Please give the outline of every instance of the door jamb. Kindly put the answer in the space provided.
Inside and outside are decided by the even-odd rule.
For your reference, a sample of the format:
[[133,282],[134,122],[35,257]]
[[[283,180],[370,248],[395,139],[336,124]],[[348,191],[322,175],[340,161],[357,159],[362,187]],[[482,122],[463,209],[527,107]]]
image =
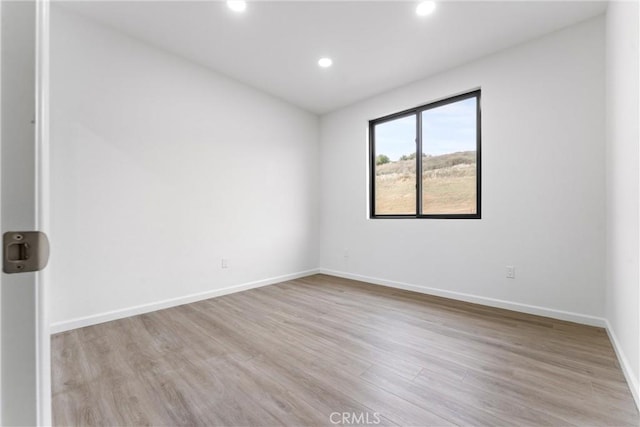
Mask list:
[[[50,155],[49,123],[50,59],[50,0],[36,0],[36,31],[35,90],[36,116],[35,120],[36,166],[36,230],[48,233],[50,229],[49,209],[50,203],[50,167],[49,163]],[[49,311],[48,299],[49,289],[51,285],[49,269],[45,269],[36,273],[36,367],[37,417],[38,425],[52,425],[51,402],[51,365]]]

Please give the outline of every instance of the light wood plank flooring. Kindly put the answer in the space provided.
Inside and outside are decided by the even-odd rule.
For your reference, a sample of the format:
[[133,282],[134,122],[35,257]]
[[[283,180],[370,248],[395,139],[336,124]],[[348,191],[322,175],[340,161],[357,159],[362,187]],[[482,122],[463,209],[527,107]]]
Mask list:
[[639,417],[605,330],[322,275],[318,275],[58,334],[52,338],[53,374],[53,409],[55,425],[142,425],[299,426],[332,425],[335,421],[356,424],[432,426],[463,425],[508,426],[520,425],[537,426],[639,426]]

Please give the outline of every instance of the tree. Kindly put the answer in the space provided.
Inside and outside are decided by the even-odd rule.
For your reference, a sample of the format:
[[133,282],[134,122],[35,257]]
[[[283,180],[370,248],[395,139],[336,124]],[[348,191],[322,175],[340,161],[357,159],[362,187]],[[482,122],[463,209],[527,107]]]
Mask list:
[[390,161],[389,157],[383,154],[381,154],[376,157],[376,165],[379,166],[390,162]]

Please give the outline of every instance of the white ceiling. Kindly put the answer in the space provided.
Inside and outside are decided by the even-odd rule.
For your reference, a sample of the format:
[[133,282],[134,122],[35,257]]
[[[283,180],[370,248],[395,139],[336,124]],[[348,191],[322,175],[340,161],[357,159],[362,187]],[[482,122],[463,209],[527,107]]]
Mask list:
[[[229,10],[224,2],[184,1],[90,1],[65,3],[65,7],[160,47],[315,113],[322,114],[371,96],[411,82],[603,13],[607,2],[591,1],[440,1],[433,15],[419,18],[414,12],[417,1],[250,1],[245,14],[237,14]],[[332,57],[335,65],[327,70],[319,68],[316,61],[323,55]]]

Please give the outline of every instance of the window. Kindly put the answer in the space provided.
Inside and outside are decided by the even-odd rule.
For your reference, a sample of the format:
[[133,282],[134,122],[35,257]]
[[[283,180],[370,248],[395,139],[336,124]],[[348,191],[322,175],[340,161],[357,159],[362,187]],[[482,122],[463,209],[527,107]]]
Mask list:
[[475,91],[370,121],[370,218],[466,218],[477,219],[481,217],[480,204],[480,145],[481,141],[480,106],[480,90]]

